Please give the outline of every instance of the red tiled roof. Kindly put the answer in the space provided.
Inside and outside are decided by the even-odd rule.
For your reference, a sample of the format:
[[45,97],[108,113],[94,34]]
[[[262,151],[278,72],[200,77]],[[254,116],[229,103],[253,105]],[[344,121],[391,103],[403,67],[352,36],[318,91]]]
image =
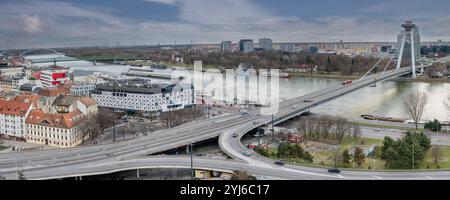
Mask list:
[[86,118],[81,112],[77,109],[72,112],[63,114],[48,114],[39,109],[40,110],[35,110],[31,111],[25,123],[47,126],[49,127],[64,128],[68,129],[76,126],[82,123]]
[[26,103],[14,101],[10,101],[0,100],[0,114],[14,115],[19,116],[25,116],[26,112],[27,112],[31,105],[30,103]]
[[31,94],[20,94],[22,95],[18,95],[14,100],[15,101],[23,103],[32,103],[35,109],[37,107],[37,103],[40,98],[40,96],[39,95]]
[[58,87],[60,88],[48,88],[40,90],[38,94],[44,96],[57,96],[61,94],[68,94],[70,92],[68,88],[62,87]]

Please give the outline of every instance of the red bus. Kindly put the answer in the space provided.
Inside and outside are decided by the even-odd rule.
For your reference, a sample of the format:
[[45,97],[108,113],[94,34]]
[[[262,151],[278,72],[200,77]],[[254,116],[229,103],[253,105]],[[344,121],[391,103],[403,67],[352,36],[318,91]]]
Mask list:
[[345,80],[347,81],[343,81],[342,84],[343,85],[347,85],[352,83],[352,80]]

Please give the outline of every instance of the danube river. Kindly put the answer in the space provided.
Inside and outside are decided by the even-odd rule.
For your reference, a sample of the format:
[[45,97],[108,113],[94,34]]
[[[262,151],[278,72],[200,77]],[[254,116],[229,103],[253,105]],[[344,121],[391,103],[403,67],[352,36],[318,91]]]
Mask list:
[[[403,82],[395,81],[387,81],[378,83],[376,87],[366,87],[339,98],[333,101],[314,108],[312,111],[318,113],[354,118],[358,118],[363,114],[371,114],[380,116],[410,119],[403,106],[403,101],[408,94],[415,91],[419,91],[426,92],[429,98],[423,116],[424,120],[438,119],[442,121],[448,121],[450,117],[450,112],[445,109],[444,101],[450,94],[450,83]],[[342,83],[339,80],[320,78],[294,77],[287,79],[279,79],[279,90],[277,98],[281,100],[289,99]],[[96,71],[107,73],[119,73],[128,71],[129,66],[123,65],[106,65],[98,64],[94,67],[91,62],[81,61],[69,62],[58,63],[58,65],[67,66],[82,74],[87,74]],[[257,95],[257,90],[253,88],[249,90],[244,90],[243,82],[237,81],[236,93],[247,93],[251,96]],[[202,83],[208,83],[210,79],[211,74],[206,74],[205,79]],[[42,59],[42,56],[37,57]],[[264,103],[264,100],[259,101]],[[228,84],[223,83],[224,86]]]

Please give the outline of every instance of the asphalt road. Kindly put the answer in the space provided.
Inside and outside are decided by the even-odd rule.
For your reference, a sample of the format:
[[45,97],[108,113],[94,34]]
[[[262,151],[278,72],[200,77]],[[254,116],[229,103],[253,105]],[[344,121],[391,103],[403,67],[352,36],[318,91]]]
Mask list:
[[[301,180],[428,180],[432,179],[445,180],[450,176],[450,172],[446,171],[416,172],[392,172],[348,171],[342,171],[339,175],[330,173],[324,168],[317,168],[289,165],[281,166],[273,164],[264,167],[254,166],[246,163],[228,159],[226,160],[221,160],[198,157],[194,157],[193,162],[194,168],[227,172],[231,172],[234,170],[239,170],[246,171],[258,177],[266,177],[272,179]],[[53,179],[68,177],[74,177],[104,174],[128,170],[156,168],[171,168],[190,169],[190,156],[153,156],[151,157],[111,162],[104,162],[96,164],[86,165],[75,165],[63,168],[47,169],[33,169],[25,172],[25,177],[30,180]],[[8,179],[16,179],[18,175],[14,172],[3,174]]]

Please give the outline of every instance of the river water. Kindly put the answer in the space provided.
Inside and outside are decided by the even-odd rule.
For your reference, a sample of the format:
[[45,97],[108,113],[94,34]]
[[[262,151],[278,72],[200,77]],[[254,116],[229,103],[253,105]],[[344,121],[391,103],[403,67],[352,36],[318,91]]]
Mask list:
[[[399,81],[387,81],[378,83],[376,87],[365,87],[335,100],[319,106],[313,109],[312,112],[331,115],[341,116],[351,118],[358,118],[363,114],[371,114],[381,116],[411,119],[403,107],[403,100],[408,94],[417,90],[419,91],[426,92],[429,98],[423,116],[424,120],[438,119],[442,121],[448,121],[450,117],[450,112],[446,110],[444,103],[445,99],[450,95],[450,83],[403,82]],[[321,78],[294,77],[287,79],[279,79],[279,91],[276,97],[282,100],[289,99],[307,94],[322,89],[340,84],[341,80]],[[83,61],[74,61],[70,62],[65,62],[57,63],[58,65],[70,67],[78,74],[87,74],[98,71],[106,73],[117,74],[128,71],[129,66],[123,65],[111,65],[98,63],[95,67],[91,62]],[[257,95],[257,91],[255,88],[245,89],[244,82],[238,80],[236,83],[237,93],[243,93],[247,92],[251,96]],[[214,74],[206,73],[204,83],[210,82],[210,76],[214,76]],[[28,57],[32,59],[50,57],[47,55]],[[41,65],[48,65],[53,63],[42,63]]]

